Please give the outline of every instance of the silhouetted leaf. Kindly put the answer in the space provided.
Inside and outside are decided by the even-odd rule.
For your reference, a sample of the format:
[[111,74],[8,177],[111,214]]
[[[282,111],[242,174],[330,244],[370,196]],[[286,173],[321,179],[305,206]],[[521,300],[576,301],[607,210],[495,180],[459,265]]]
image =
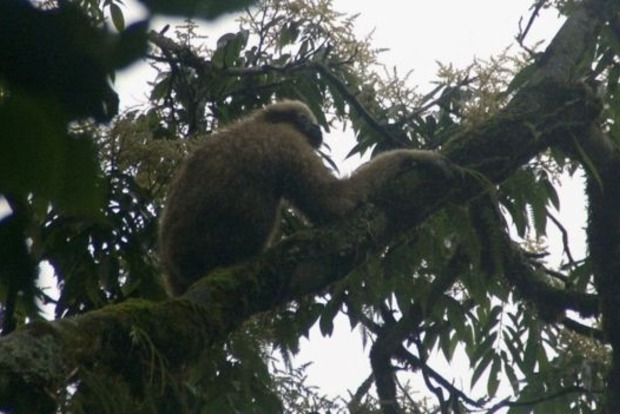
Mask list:
[[178,0],[174,1],[166,0],[139,0],[142,4],[149,8],[152,12],[172,15],[189,16],[212,20],[225,14],[240,10],[245,7],[249,6],[254,3],[254,0]]

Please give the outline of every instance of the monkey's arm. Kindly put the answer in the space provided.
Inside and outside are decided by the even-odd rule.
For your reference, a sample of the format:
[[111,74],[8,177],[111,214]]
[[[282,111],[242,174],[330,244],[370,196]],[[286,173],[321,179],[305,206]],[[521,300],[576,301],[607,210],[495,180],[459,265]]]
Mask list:
[[332,174],[313,150],[305,144],[292,146],[287,148],[291,155],[283,157],[287,164],[284,169],[283,184],[283,196],[298,210],[314,223],[322,223],[342,217],[347,213],[353,210],[361,201],[361,197],[355,191],[347,180],[340,180]]
[[454,174],[447,160],[443,157],[431,151],[409,150],[397,150],[388,152],[377,157],[358,169],[348,180],[339,180],[331,174],[314,152],[302,151],[298,149],[296,152],[301,155],[295,158],[296,165],[287,167],[291,174],[286,177],[285,196],[297,208],[315,223],[320,223],[341,217],[365,201],[373,199],[390,181],[414,168],[427,168],[445,178]]
[[432,151],[414,150],[407,150],[403,149],[386,152],[380,155],[360,167],[353,175],[350,179],[350,186],[357,193],[362,195],[363,200],[370,198],[384,186],[399,175],[417,168],[425,168],[440,175],[444,178],[452,176],[454,172],[448,161],[442,156]]

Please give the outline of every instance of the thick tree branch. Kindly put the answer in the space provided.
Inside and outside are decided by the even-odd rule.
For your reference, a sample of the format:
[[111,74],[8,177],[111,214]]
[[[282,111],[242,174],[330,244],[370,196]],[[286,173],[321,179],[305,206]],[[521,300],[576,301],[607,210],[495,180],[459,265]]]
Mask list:
[[[557,322],[562,320],[565,311],[570,310],[576,311],[583,317],[597,316],[600,311],[600,303],[597,295],[583,293],[553,286],[546,278],[547,271],[541,263],[533,262],[518,244],[513,243],[504,225],[503,218],[497,208],[488,201],[481,199],[473,206],[475,214],[484,216],[477,225],[478,235],[486,251],[491,251],[491,255],[495,261],[500,263],[498,266],[509,284],[515,287],[522,296],[536,304],[540,313],[547,322]],[[497,272],[492,263],[486,266],[488,272]]]
[[[617,150],[600,157],[593,155],[593,163],[597,171],[591,171],[587,187],[587,193],[589,200],[589,220],[587,231],[591,262],[594,274],[594,282],[601,299],[601,310],[603,317],[603,328],[605,335],[612,347],[612,365],[609,375],[609,380],[607,396],[610,412],[620,412],[620,311],[620,282],[618,277],[620,269],[620,220],[618,215],[620,210],[620,156]],[[588,155],[597,153],[593,152]]]
[[582,336],[592,338],[597,340],[602,343],[606,343],[607,340],[602,330],[590,327],[583,324],[571,318],[566,317],[562,320],[562,324],[568,329]]
[[397,399],[395,369],[391,361],[397,354],[406,339],[419,336],[419,326],[423,319],[423,314],[419,306],[412,306],[399,320],[395,319],[391,311],[385,307],[380,310],[385,324],[373,330],[376,336],[375,341],[370,350],[370,361],[373,372],[377,392],[382,410],[386,414],[401,412]]
[[569,17],[542,56],[538,64],[539,68],[529,82],[536,84],[546,80],[552,80],[556,82],[567,83],[574,82],[584,76],[579,71],[581,62],[588,62],[592,60],[596,44],[596,37],[608,14],[598,6],[604,1],[584,1]]

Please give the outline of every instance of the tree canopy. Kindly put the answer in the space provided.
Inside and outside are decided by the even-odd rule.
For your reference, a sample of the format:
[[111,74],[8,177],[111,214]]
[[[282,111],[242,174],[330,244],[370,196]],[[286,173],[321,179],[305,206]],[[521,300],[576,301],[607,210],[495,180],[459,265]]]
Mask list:
[[[171,412],[323,413],[349,411],[353,413],[584,412],[620,413],[620,154],[618,89],[620,46],[620,3],[611,0],[535,1],[530,21],[517,36],[523,52],[459,70],[443,67],[435,89],[421,94],[404,79],[381,71],[379,50],[353,33],[355,18],[335,11],[329,0],[140,1],[149,10],[145,20],[127,25],[121,1],[61,0],[32,4],[25,0],[5,0],[0,3],[0,306],[0,410],[11,412],[164,413]],[[171,177],[187,153],[211,133],[255,109],[280,99],[301,99],[312,109],[326,132],[344,123],[355,135],[351,154],[377,153],[400,148],[435,150],[447,159],[456,173],[446,178],[414,166],[377,191],[369,202],[341,221],[314,227],[290,208],[283,207],[280,239],[258,258],[207,274],[182,297],[169,298],[163,289],[156,247],[157,221]],[[302,339],[317,323],[323,335],[331,335],[338,314],[364,333],[372,371],[352,394],[333,401],[305,383],[304,368],[289,364]],[[576,257],[558,212],[561,181],[585,177],[588,250]],[[147,106],[119,113],[119,99],[111,83],[117,71],[141,59],[156,68]],[[532,22],[543,7],[556,7],[567,19],[544,50],[528,49],[526,39]],[[207,47],[196,28],[230,12],[238,12],[238,31],[217,34],[215,47]],[[466,360],[471,367],[470,384],[458,384],[434,367],[435,355]],[[565,234],[561,265],[550,265],[545,239],[551,225]],[[178,27],[150,27],[156,14],[193,17]],[[57,297],[41,286],[40,278],[51,273],[58,285]],[[483,383],[487,394],[474,396],[470,387]],[[43,304],[53,306],[54,320],[45,320]],[[328,155],[321,152],[326,164],[338,168]],[[285,364],[273,366],[274,354]]]

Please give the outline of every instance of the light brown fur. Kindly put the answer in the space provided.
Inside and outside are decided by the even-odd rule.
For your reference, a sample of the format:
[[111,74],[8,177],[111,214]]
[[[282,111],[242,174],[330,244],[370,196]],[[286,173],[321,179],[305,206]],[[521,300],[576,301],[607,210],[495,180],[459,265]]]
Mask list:
[[182,294],[191,284],[217,267],[231,265],[261,253],[267,246],[278,223],[278,214],[282,200],[285,199],[315,224],[336,219],[353,210],[378,186],[403,167],[403,163],[418,161],[437,163],[438,156],[430,152],[400,150],[384,154],[361,169],[349,179],[340,180],[332,175],[315,152],[322,142],[316,119],[306,105],[297,101],[285,101],[272,105],[205,139],[203,144],[187,159],[171,186],[161,221],[160,238],[160,254],[170,292],[174,295]]

